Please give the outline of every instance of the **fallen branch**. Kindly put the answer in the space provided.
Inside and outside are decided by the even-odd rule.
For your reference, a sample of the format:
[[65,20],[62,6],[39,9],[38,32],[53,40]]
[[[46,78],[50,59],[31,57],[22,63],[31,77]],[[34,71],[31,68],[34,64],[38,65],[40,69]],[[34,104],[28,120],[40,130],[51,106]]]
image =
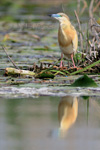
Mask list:
[[25,76],[23,75],[35,76],[35,73],[31,71],[25,70],[21,70],[13,68],[6,68],[5,71],[5,75],[20,75]]

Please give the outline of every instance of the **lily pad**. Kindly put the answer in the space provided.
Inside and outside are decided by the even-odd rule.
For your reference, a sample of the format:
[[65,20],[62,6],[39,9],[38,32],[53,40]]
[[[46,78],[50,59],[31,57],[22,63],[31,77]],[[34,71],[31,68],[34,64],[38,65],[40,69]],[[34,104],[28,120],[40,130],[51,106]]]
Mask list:
[[98,86],[93,79],[89,77],[85,74],[76,80],[75,81],[72,85],[71,83],[71,86],[76,87],[98,87]]

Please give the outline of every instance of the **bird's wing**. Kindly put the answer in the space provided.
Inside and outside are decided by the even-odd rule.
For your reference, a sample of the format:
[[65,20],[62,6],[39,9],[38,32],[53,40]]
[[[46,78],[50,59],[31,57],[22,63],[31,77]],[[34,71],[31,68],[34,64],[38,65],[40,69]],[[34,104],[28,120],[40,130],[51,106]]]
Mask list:
[[77,51],[78,43],[78,38],[77,33],[74,27],[72,25],[71,27],[75,34],[73,35],[75,35],[72,41],[73,49],[75,53]]

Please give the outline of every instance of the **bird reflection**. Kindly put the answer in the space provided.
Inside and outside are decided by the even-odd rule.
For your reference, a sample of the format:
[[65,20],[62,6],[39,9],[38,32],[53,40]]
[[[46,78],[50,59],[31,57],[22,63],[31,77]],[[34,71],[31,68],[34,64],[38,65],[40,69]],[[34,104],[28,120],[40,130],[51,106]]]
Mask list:
[[67,131],[75,122],[77,117],[78,111],[78,102],[77,97],[69,96],[65,96],[64,98],[63,96],[59,104],[58,109],[58,116],[60,124],[60,136],[65,136]]

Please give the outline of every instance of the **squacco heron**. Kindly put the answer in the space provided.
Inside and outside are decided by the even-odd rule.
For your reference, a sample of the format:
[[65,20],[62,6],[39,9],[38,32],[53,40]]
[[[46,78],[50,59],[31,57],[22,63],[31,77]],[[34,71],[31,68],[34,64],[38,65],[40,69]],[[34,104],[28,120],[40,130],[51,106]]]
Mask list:
[[62,69],[62,65],[63,53],[67,58],[71,58],[73,63],[74,68],[76,67],[74,61],[73,57],[77,50],[78,42],[78,36],[76,31],[74,27],[71,23],[68,16],[66,14],[62,13],[56,13],[58,14],[53,14],[49,16],[53,17],[59,21],[59,25],[58,36],[58,41],[61,52],[61,61],[60,66]]
[[71,96],[65,96],[63,97],[62,97],[58,107],[58,116],[60,123],[60,131],[61,135],[65,135],[68,130],[75,122],[77,118],[78,112],[78,101],[77,97]]

